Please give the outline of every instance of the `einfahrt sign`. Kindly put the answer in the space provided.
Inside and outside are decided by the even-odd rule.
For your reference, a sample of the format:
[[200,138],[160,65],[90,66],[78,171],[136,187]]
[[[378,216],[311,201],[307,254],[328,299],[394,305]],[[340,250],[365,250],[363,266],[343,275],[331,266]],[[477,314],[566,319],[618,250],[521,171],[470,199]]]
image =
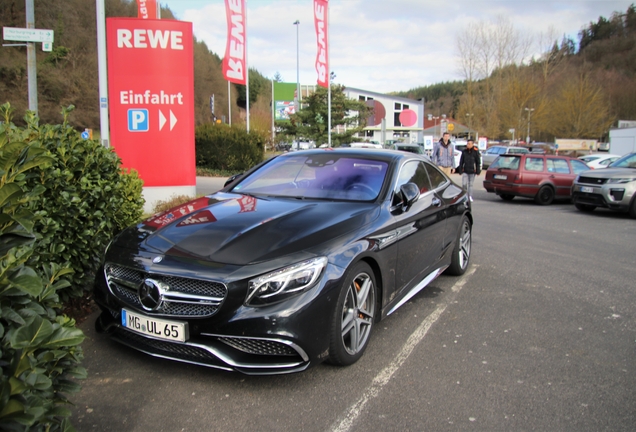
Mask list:
[[149,200],[148,188],[162,188],[164,199],[174,193],[194,195],[196,182],[194,134],[194,100],[192,23],[167,20],[117,18],[107,18],[108,82],[110,105],[111,142],[124,167],[136,169],[144,182],[144,197]]

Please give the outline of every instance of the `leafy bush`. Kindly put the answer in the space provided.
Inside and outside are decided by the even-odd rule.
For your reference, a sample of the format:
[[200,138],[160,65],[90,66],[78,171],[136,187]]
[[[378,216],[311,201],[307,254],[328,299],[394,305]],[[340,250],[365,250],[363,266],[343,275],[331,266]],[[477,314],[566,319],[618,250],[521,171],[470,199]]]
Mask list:
[[266,138],[261,132],[247,132],[242,126],[229,126],[222,124],[206,124],[196,128],[195,134],[196,152],[196,166],[202,168],[238,172],[246,170],[263,161]]
[[[30,211],[32,204],[40,200],[45,188],[41,185],[28,186],[31,180],[39,176],[39,171],[52,164],[54,160],[37,140],[23,141],[10,139],[12,125],[0,123],[0,233],[0,430],[44,430],[53,431],[70,429],[67,394],[79,391],[79,385],[70,378],[85,378],[86,372],[79,364],[83,357],[80,345],[84,336],[71,319],[56,315],[60,305],[58,291],[69,286],[69,281],[59,278],[74,271],[54,263],[40,263],[41,274],[27,264],[33,255],[37,238],[34,229],[39,216]],[[1,110],[6,123],[11,109],[6,104]],[[33,134],[25,134],[27,138],[34,138]]]
[[102,253],[108,243],[117,232],[139,220],[143,210],[142,183],[136,172],[123,172],[118,155],[111,149],[106,149],[97,140],[85,140],[68,124],[68,115],[73,110],[72,106],[62,111],[64,123],[57,125],[39,125],[37,117],[32,113],[25,115],[26,128],[22,129],[10,123],[10,116],[6,114],[7,120],[6,131],[11,141],[22,140],[36,144],[48,153],[52,160],[51,164],[40,170],[39,175],[31,175],[26,180],[25,186],[29,189],[44,188],[43,192],[31,203],[32,209],[39,217],[35,222],[34,231],[41,235],[30,263],[36,267],[43,263],[56,263],[61,267],[71,266],[75,273],[66,276],[72,284],[61,293],[63,298],[80,296],[91,284]]

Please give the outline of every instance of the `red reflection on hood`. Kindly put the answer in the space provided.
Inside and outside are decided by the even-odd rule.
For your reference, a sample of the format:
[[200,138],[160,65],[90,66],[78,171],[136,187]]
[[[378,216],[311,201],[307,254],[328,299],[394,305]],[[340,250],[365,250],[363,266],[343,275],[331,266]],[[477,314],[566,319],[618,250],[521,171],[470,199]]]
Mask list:
[[206,197],[203,197],[189,202],[183,205],[155,215],[143,222],[145,225],[156,228],[160,228],[174,221],[175,220],[192,213],[208,205],[210,200]]

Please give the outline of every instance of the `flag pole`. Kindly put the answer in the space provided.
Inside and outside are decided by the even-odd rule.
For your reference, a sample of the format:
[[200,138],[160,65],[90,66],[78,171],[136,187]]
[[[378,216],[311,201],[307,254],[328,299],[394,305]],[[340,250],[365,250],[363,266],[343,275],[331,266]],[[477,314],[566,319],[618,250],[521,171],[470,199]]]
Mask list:
[[248,15],[247,0],[245,0],[245,54],[246,92],[246,120],[247,132],[251,131],[250,130],[250,111],[249,88],[249,73],[248,50]]
[[[330,69],[331,63],[329,57],[327,60],[327,69],[328,91],[328,147],[332,147],[331,124],[332,119],[331,106],[331,74]],[[329,3],[327,3],[327,27],[326,42],[327,52],[330,56],[329,38],[330,34],[329,28],[330,20],[330,12]]]

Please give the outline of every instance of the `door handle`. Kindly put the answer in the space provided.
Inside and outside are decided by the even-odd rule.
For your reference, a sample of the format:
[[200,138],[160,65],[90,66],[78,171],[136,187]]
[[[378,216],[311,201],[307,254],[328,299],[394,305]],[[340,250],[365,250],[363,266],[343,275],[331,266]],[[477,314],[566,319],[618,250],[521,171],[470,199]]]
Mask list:
[[441,205],[441,200],[439,198],[435,197],[434,197],[431,202],[433,206],[440,207]]
[[554,179],[555,177],[556,176],[552,175],[548,178]]

